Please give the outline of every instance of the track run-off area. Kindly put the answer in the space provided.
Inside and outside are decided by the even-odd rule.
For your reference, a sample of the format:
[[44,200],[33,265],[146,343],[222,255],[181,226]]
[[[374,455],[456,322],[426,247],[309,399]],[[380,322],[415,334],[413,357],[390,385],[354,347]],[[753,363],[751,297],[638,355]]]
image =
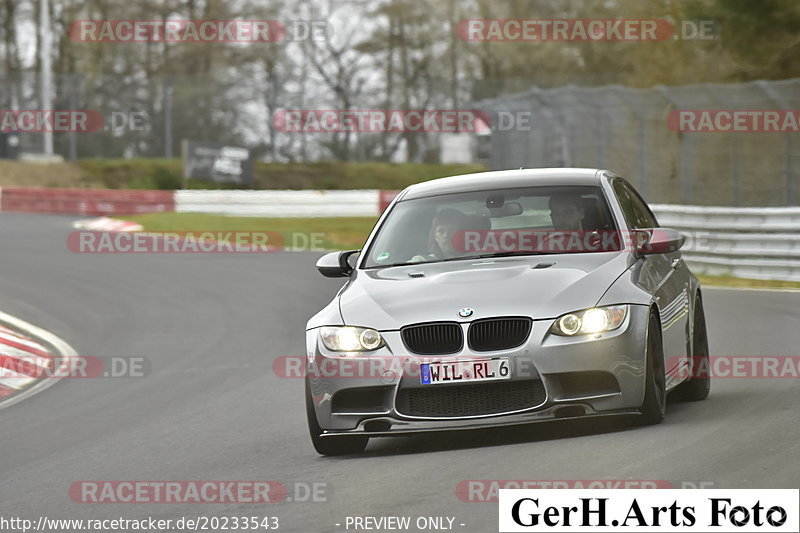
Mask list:
[[[372,440],[364,454],[337,458],[320,457],[314,452],[307,433],[302,380],[277,377],[272,367],[276,357],[304,355],[304,327],[308,318],[329,302],[343,282],[320,277],[314,266],[319,253],[289,252],[258,254],[82,254],[70,252],[66,243],[76,217],[2,213],[0,217],[0,310],[50,331],[87,357],[146,359],[143,376],[119,378],[65,379],[0,412],[0,515],[8,517],[79,519],[218,516],[279,517],[280,531],[315,532],[344,531],[347,516],[454,517],[452,530],[469,532],[496,531],[498,505],[458,491],[469,480],[648,480],[722,488],[797,488],[800,481],[800,379],[714,379],[709,399],[698,403],[671,403],[662,425],[638,428],[613,420],[586,422],[562,421],[519,428]],[[800,352],[800,291],[705,289],[704,298],[712,356],[795,356]],[[77,482],[96,481],[278,481],[289,491],[281,503],[81,503],[69,489]]]

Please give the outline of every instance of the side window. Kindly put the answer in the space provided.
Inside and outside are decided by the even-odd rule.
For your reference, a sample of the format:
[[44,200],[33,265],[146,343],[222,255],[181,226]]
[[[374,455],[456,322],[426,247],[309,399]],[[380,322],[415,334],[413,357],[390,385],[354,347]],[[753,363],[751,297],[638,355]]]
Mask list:
[[658,223],[652,212],[647,205],[630,185],[621,179],[614,180],[613,188],[619,200],[621,208],[629,226],[634,229],[641,229],[658,227]]

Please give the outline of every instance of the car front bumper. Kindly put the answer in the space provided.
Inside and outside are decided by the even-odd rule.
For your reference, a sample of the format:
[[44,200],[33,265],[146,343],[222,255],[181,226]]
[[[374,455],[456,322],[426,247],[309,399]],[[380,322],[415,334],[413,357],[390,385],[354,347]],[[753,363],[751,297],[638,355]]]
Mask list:
[[[399,331],[381,331],[387,345],[366,357],[362,355],[341,355],[327,350],[319,340],[316,328],[307,332],[306,373],[315,414],[324,436],[347,435],[387,436],[413,433],[513,425],[565,418],[605,416],[637,412],[643,401],[646,371],[645,344],[649,313],[648,306],[631,305],[624,323],[616,330],[595,335],[561,337],[548,333],[553,320],[535,320],[528,341],[518,348],[493,352],[471,352],[467,346],[457,354],[436,357],[407,355]],[[461,384],[421,385],[418,365],[423,362],[482,359],[509,358],[511,370],[507,385],[533,384],[539,392],[531,396],[529,402],[514,406],[507,404],[498,411],[487,414],[420,414],[410,410],[407,401],[398,406],[398,398],[402,390],[405,396],[420,394],[422,398],[436,387],[436,393],[458,401]],[[469,385],[471,394],[479,394],[482,386],[495,387],[501,382],[482,382]]]

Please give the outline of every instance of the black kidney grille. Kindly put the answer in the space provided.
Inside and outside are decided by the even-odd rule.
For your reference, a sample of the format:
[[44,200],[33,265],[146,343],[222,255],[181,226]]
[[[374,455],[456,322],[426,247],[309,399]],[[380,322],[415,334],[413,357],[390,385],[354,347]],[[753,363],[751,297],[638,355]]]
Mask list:
[[531,408],[541,405],[546,399],[545,390],[540,380],[522,380],[471,384],[467,385],[425,386],[418,388],[402,388],[397,392],[396,407],[398,413],[418,417],[459,417],[497,414]]
[[519,318],[497,318],[481,320],[473,322],[468,331],[468,343],[470,348],[475,351],[491,351],[515,348],[524,344],[530,333],[532,325],[532,319],[521,317]]
[[424,355],[440,355],[456,353],[463,348],[463,336],[461,327],[456,323],[431,323],[409,326],[401,329],[401,335],[406,348],[412,353]]

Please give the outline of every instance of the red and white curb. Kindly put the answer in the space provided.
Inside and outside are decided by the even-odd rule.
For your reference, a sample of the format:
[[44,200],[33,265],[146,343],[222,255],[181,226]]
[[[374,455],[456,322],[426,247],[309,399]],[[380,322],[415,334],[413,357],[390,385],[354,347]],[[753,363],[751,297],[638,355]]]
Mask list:
[[143,226],[137,223],[129,221],[115,219],[107,217],[98,217],[100,218],[86,219],[73,222],[73,228],[81,230],[115,232],[137,232],[143,230]]
[[[4,364],[0,364],[0,409],[6,408],[38,393],[55,384],[60,379],[56,377],[37,377],[35,374],[53,376],[63,375],[68,363],[69,358],[77,356],[77,352],[67,343],[55,335],[39,327],[0,311],[0,360]],[[33,375],[15,371],[20,369],[30,369]],[[26,361],[24,365],[13,364],[22,360]]]

